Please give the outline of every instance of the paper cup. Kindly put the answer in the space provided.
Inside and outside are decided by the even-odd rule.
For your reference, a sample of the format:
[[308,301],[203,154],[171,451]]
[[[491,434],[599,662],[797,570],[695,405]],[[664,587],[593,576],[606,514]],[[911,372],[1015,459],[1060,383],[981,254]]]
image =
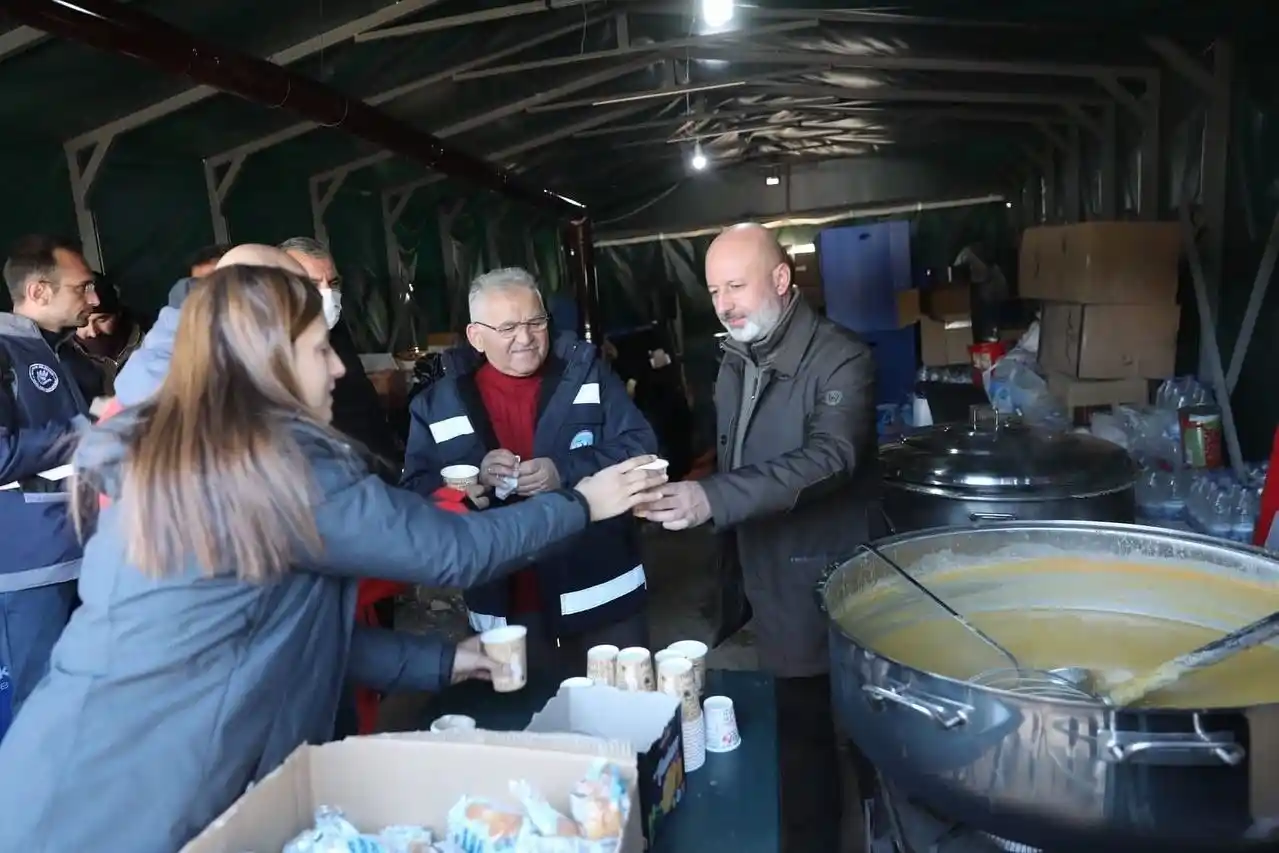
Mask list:
[[561,682],[560,688],[577,688],[594,686],[594,680],[588,677],[577,676],[568,678]]
[[658,459],[637,467],[638,470],[666,471],[669,466],[669,462],[664,459]]
[[682,717],[685,721],[694,720],[702,715],[699,698],[695,686],[693,672],[693,664],[687,659],[676,657],[662,661],[658,667],[657,678],[659,691],[676,698],[681,702]]
[[479,478],[479,469],[476,465],[449,465],[439,471],[446,486],[456,489],[465,489],[465,487],[478,484]]
[[706,742],[704,717],[700,714],[696,719],[683,721],[682,730],[684,769],[686,774],[698,770],[705,764],[706,754]]
[[437,733],[446,731],[475,730],[477,726],[476,719],[463,715],[444,715],[433,721],[430,726],[430,732]]
[[740,746],[741,740],[736,719],[733,700],[724,696],[713,696],[706,699],[704,703],[706,734],[706,748],[708,752],[719,753],[730,752]]
[[521,689],[527,684],[527,630],[526,626],[512,625],[489,630],[480,635],[482,647],[487,656],[505,665],[505,671],[494,675],[493,686],[496,692],[513,692]]
[[619,651],[616,661],[616,687],[623,690],[635,692],[654,691],[655,683],[652,656],[648,649],[641,647],[630,647]]
[[587,652],[587,676],[596,684],[612,686],[616,685],[616,660],[620,651],[617,646],[604,644],[592,647]]
[[653,658],[655,667],[660,671],[660,667],[663,662],[667,660],[676,659],[687,660],[686,656],[668,648],[654,653]]
[[692,662],[696,689],[699,697],[705,694],[706,686],[706,659],[709,649],[708,644],[695,640],[682,640],[667,646],[667,651],[674,651]]

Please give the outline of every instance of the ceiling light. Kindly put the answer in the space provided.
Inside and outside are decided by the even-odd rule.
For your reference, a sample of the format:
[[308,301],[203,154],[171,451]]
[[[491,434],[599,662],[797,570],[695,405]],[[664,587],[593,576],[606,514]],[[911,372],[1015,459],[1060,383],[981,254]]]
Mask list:
[[699,144],[695,146],[694,151],[690,160],[690,164],[693,169],[697,171],[702,171],[707,167],[708,161]]
[[701,15],[704,23],[711,27],[722,27],[732,21],[734,13],[734,0],[701,0]]
[[1013,206],[1012,202],[1008,201],[1007,203],[1006,201],[1006,208],[1011,209]]
[[805,243],[801,244],[796,244],[789,247],[788,251],[792,256],[796,255],[811,254],[815,253],[816,249],[814,243]]
[[780,178],[775,175],[770,175],[766,177],[766,186],[776,186],[780,184]]

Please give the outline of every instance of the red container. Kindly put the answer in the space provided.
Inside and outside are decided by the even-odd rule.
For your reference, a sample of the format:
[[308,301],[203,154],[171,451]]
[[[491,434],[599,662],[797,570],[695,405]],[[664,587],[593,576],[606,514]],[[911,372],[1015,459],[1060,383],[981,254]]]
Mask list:
[[968,350],[973,370],[973,383],[979,387],[983,387],[983,374],[994,366],[1007,352],[1006,345],[1002,342],[983,342],[969,345]]

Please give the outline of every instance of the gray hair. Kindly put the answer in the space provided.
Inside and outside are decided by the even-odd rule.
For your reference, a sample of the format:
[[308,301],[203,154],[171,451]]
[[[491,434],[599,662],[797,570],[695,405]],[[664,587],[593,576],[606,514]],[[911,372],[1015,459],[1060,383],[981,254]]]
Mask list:
[[312,237],[298,236],[286,240],[279,244],[278,249],[287,252],[295,252],[305,256],[322,260],[332,260],[332,254],[328,247],[321,241]]
[[537,281],[527,270],[517,267],[511,267],[494,270],[480,275],[472,280],[468,293],[468,304],[471,321],[475,321],[477,303],[489,292],[506,290],[523,289],[530,290],[538,296],[539,301],[544,303]]

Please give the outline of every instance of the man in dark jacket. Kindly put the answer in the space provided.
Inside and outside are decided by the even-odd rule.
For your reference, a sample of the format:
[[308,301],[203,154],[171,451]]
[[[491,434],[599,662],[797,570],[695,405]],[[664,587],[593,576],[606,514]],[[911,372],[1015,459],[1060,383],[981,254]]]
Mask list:
[[343,363],[347,373],[336,383],[333,394],[333,424],[338,430],[362,443],[378,457],[398,470],[401,452],[376,391],[368,377],[349,331],[341,320],[342,281],[332,256],[324,244],[314,238],[294,237],[278,246],[300,264],[319,289],[324,300],[325,317],[330,330],[330,344]]
[[45,236],[23,237],[11,250],[2,272],[14,304],[13,313],[0,313],[0,543],[0,668],[7,669],[12,685],[12,706],[15,713],[47,669],[50,652],[66,624],[75,598],[75,581],[79,574],[81,547],[67,512],[67,494],[63,490],[78,429],[87,425],[88,406],[63,358],[76,358],[68,343],[75,329],[86,322],[96,303],[94,275],[75,246]]
[[[828,563],[848,556],[878,530],[876,436],[873,359],[867,345],[850,332],[817,315],[791,285],[791,268],[783,251],[766,229],[753,224],[729,228],[712,243],[706,258],[706,279],[716,310],[729,335],[717,382],[718,473],[703,480],[664,484],[640,514],[673,530],[710,522],[730,535],[742,571],[743,588],[751,606],[761,666],[777,676],[785,850],[836,850],[842,801],[837,747],[832,718],[826,620],[817,607],[814,590]],[[745,614],[747,609],[728,601],[729,609]]]
[[132,353],[142,344],[143,328],[124,307],[113,284],[98,277],[95,288],[98,304],[84,325],[76,330],[71,342],[81,357],[73,369],[81,365],[87,369],[76,371],[83,374],[77,378],[86,400],[114,396],[114,384],[116,375]]
[[[444,354],[445,375],[412,400],[403,485],[428,496],[442,485],[441,468],[464,463],[480,468],[480,485],[474,493],[493,491],[479,503],[509,501],[568,486],[616,462],[656,450],[656,437],[627,395],[624,385],[601,361],[594,346],[567,332],[551,344],[547,312],[534,278],[522,269],[503,269],[476,278],[469,292],[468,346]],[[482,630],[510,623],[529,625],[530,666],[557,674],[582,672],[587,647],[605,642],[620,646],[647,645],[646,582],[634,520],[625,517],[595,526],[564,545],[536,556],[527,568],[509,579],[467,591],[466,597],[472,628]]]

